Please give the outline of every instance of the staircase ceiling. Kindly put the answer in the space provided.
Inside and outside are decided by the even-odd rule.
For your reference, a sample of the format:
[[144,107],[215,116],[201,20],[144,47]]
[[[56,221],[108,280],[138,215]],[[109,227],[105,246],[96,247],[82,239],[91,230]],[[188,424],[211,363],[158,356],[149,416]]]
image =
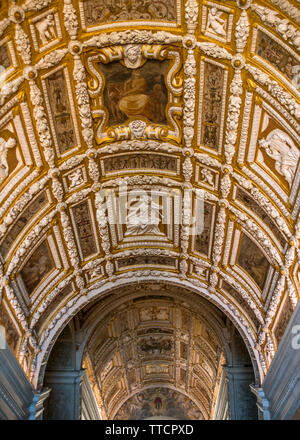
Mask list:
[[[41,369],[55,340],[68,321],[86,305],[118,288],[126,292],[128,281],[139,287],[148,282],[171,283],[178,289],[193,291],[222,310],[241,332],[262,381],[265,376],[299,296],[299,184],[300,54],[299,3],[292,0],[185,1],[175,0],[116,2],[97,0],[75,1],[27,0],[1,2],[0,30],[0,241],[1,299],[0,323],[6,326],[8,341],[32,383],[37,386]],[[129,345],[132,353],[146,349],[135,372],[146,389],[147,375],[165,375],[169,384],[175,380],[176,360],[170,359],[175,350],[177,325],[186,312],[193,328],[187,337],[194,348],[191,355],[210,365],[206,386],[210,388],[216,379],[222,351],[216,346],[197,351],[197,343],[211,328],[179,301],[175,305],[165,298],[152,303],[146,299],[121,305],[91,334],[91,341],[105,331],[114,339],[115,349],[110,348],[109,359],[117,369],[125,368],[121,347],[132,328],[128,313],[136,323]],[[154,329],[159,309],[169,318],[160,323],[160,343],[165,342],[165,353],[152,354],[159,349],[155,331],[146,337],[148,327]],[[98,359],[100,346],[92,345],[89,354],[95,361],[97,376],[102,377],[104,365]],[[208,417],[210,402],[203,398],[202,416]],[[201,228],[192,228],[189,213],[200,221]],[[151,311],[151,320],[142,320],[141,309]],[[129,369],[121,380],[128,380]],[[117,408],[113,407],[110,414],[116,415]],[[127,412],[124,408],[117,417]]]

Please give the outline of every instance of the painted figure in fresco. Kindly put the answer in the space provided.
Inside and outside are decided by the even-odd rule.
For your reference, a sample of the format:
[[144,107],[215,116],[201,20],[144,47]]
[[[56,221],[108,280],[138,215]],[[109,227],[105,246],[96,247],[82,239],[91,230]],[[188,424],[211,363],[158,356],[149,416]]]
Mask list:
[[147,85],[146,79],[142,77],[140,69],[132,70],[132,76],[125,82],[124,87],[123,95],[119,102],[119,107],[122,112],[126,114],[129,118],[135,116],[143,116],[149,119],[153,118],[152,108],[150,96],[146,93]]
[[244,268],[255,281],[261,289],[263,289],[267,273],[267,269],[264,257],[259,257],[258,253],[254,255],[250,253],[253,248],[251,250],[249,249],[247,255],[244,255]]
[[217,144],[217,134],[216,136],[217,129],[215,126],[207,125],[205,125],[204,128],[203,142],[204,144],[205,145],[212,148],[216,148]]
[[0,138],[0,183],[8,176],[9,172],[9,166],[7,161],[7,157],[8,149],[15,147],[16,143],[15,139],[11,138],[10,139],[6,141],[2,138]]
[[163,120],[164,118],[164,113],[165,107],[164,96],[162,86],[160,82],[154,83],[152,95],[153,101],[152,99],[153,107],[153,113],[155,116],[155,120],[158,122]]
[[264,148],[269,157],[275,160],[275,168],[279,174],[283,175],[289,184],[291,186],[299,159],[299,152],[295,146],[291,138],[285,133],[278,129],[276,129],[270,132],[266,139],[259,140],[259,145]]
[[[4,45],[0,47],[0,66],[2,69],[3,70],[7,69],[10,65],[10,60],[8,52],[6,45]],[[0,75],[3,73],[0,69]]]
[[59,148],[61,153],[66,151],[75,145],[75,139],[73,125],[71,117],[69,104],[63,70],[59,70],[47,78],[47,86],[50,105],[54,116],[53,120],[54,124]]
[[53,263],[48,250],[47,244],[44,241],[35,251],[29,259],[23,268],[21,272],[22,277],[25,285],[29,292],[32,292],[42,279],[53,267]]
[[49,264],[47,256],[41,255],[39,259],[35,261],[30,261],[26,268],[26,276],[24,281],[29,288],[30,291],[32,286],[36,286],[42,278],[44,274],[48,272],[49,268]]
[[222,102],[223,74],[224,76],[223,70],[219,67],[206,62],[205,68],[206,78],[205,83],[203,108],[204,124],[202,132],[202,143],[211,148],[217,148],[220,118],[220,113]]
[[155,123],[167,123],[166,116],[166,108],[168,101],[168,94],[165,83],[165,75],[168,68],[169,61],[159,62],[155,60],[149,60],[141,65],[141,49],[140,45],[127,45],[124,49],[124,60],[120,63],[117,62],[106,65],[99,62],[99,68],[104,76],[105,81],[104,104],[108,111],[108,125],[123,123],[130,119],[135,119],[129,124],[137,123],[129,127],[134,132],[136,137],[143,132],[142,119],[147,119]]
[[55,86],[54,89],[55,101],[56,111],[59,113],[65,111],[66,107],[63,105],[62,98],[62,90],[60,86]]
[[119,100],[121,92],[121,88],[119,87],[115,84],[112,84],[108,86],[108,94],[110,105],[110,109],[114,120],[119,120],[123,119],[124,115],[119,106]]
[[154,402],[155,408],[155,409],[160,410],[162,407],[162,400],[159,396],[157,397],[156,397]]
[[226,20],[222,19],[221,16],[222,12],[217,10],[218,9],[214,7],[209,10],[209,11],[207,23],[207,30],[213,31],[215,33],[222,36],[226,37],[226,32],[225,28]]

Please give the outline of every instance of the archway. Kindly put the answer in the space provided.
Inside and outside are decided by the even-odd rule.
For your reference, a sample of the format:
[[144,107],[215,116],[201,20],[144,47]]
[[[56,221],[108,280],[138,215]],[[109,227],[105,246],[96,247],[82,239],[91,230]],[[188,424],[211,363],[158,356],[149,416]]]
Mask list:
[[[206,420],[215,418],[252,419],[258,418],[254,397],[251,393],[249,385],[255,383],[254,370],[245,343],[228,317],[213,304],[188,288],[168,283],[152,282],[128,283],[125,288],[116,287],[81,309],[64,329],[53,346],[46,368],[44,386],[52,388],[45,418],[65,418],[67,409],[66,402],[70,404],[68,417],[80,418],[80,387],[83,370],[93,390],[102,418],[107,419],[166,417]],[[64,411],[60,411],[59,400],[64,407]],[[175,398],[179,405],[171,405]],[[90,406],[84,401],[84,407]]]

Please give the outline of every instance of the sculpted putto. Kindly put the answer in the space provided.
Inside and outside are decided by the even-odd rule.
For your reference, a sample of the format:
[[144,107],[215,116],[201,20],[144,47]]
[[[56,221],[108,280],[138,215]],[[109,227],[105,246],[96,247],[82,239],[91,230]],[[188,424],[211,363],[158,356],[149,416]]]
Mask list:
[[9,172],[9,168],[7,160],[7,150],[11,148],[15,147],[16,143],[15,139],[11,138],[10,139],[6,141],[2,138],[0,138],[0,183],[7,177]]
[[43,45],[45,45],[50,41],[56,37],[55,33],[54,24],[54,19],[53,14],[49,14],[46,18],[36,23],[36,27],[39,33],[39,35]]
[[226,20],[225,20],[221,18],[221,13],[223,12],[216,10],[218,9],[214,7],[209,10],[209,11],[207,23],[207,30],[222,36],[226,38],[226,29],[225,31]]
[[299,158],[299,151],[295,146],[291,138],[285,133],[279,129],[275,129],[269,133],[266,139],[259,140],[259,145],[264,148],[269,157],[275,160],[275,168],[279,174],[283,175],[291,187],[293,177],[294,177]]

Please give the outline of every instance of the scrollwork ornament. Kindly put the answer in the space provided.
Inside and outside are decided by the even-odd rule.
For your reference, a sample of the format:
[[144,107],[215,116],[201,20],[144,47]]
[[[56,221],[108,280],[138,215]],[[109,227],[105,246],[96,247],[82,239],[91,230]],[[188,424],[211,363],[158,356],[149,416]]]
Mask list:
[[113,263],[109,258],[106,263],[105,268],[107,274],[109,278],[112,278],[114,274],[115,268]]
[[274,80],[270,78],[267,74],[256,67],[246,64],[245,68],[253,77],[257,81],[262,85],[266,86],[270,94],[282,104],[290,113],[293,116],[297,119],[300,119],[300,104],[298,104],[291,94],[287,92]]
[[238,133],[238,129],[240,116],[241,102],[241,96],[243,89],[243,82],[242,82],[240,70],[236,70],[232,81],[230,86],[230,90],[231,94],[229,100],[229,104],[228,109],[226,130],[225,143],[225,155],[227,164],[231,164],[234,155],[236,150],[236,144]]
[[292,306],[293,309],[295,309],[297,304],[298,300],[296,293],[296,291],[293,283],[288,277],[287,279],[287,289],[288,293]]
[[31,62],[31,48],[30,41],[27,35],[20,25],[21,24],[16,24],[15,29],[15,41],[17,49],[24,63],[25,64],[29,65]]
[[270,0],[274,5],[278,7],[283,11],[290,15],[298,24],[300,24],[299,9],[295,7],[287,0]]
[[72,39],[76,39],[79,27],[76,11],[72,3],[72,0],[64,0],[64,7],[63,11],[64,17],[64,25],[71,38]]
[[241,296],[248,304],[249,306],[253,311],[260,324],[263,325],[265,324],[264,318],[258,307],[251,297],[240,284],[239,282],[238,282],[228,275],[224,273],[222,273],[222,278],[238,292]]
[[286,277],[282,274],[278,281],[275,289],[272,296],[266,315],[266,325],[268,326],[270,325],[275,314],[281,297],[285,286]]
[[156,32],[143,30],[125,30],[127,31],[116,32],[112,32],[109,34],[104,33],[93,37],[86,41],[83,45],[85,47],[97,47],[99,48],[116,45],[135,44],[170,44],[182,41],[182,37],[177,35],[172,34],[164,31],[160,31]]
[[106,255],[110,256],[110,242],[108,226],[108,222],[106,212],[107,209],[105,199],[102,189],[95,194],[95,196],[96,216],[99,228],[100,235],[102,242],[101,244],[104,251]]
[[235,31],[235,37],[236,49],[238,53],[242,53],[244,51],[249,35],[249,24],[247,12],[243,10],[237,23]]
[[187,157],[184,162],[183,165],[183,175],[185,179],[186,182],[190,182],[191,179],[193,174],[193,167],[192,162],[190,158],[191,157]]
[[10,21],[16,24],[20,24],[25,18],[25,13],[22,7],[16,5],[12,5],[8,12],[8,17]]
[[61,220],[61,224],[63,229],[63,233],[71,263],[76,272],[77,271],[78,271],[80,267],[79,257],[72,228],[70,222],[69,217],[66,212],[65,209],[61,209],[60,212]]
[[251,4],[251,9],[258,15],[259,15],[263,23],[276,29],[276,30],[281,36],[285,40],[296,47],[299,51],[300,45],[300,31],[293,26],[288,19],[278,17],[278,12],[267,7],[255,4]]
[[183,116],[184,126],[183,130],[186,147],[190,148],[194,135],[195,114],[194,116],[195,108],[196,80],[195,78],[196,70],[196,63],[193,50],[189,49],[186,61],[184,65],[184,71],[185,75],[184,84],[184,107]]
[[225,48],[218,45],[214,43],[208,42],[197,42],[197,46],[208,56],[210,56],[214,58],[226,59],[231,60],[232,56]]
[[60,63],[65,56],[68,52],[68,49],[58,49],[56,50],[51,52],[39,60],[35,67],[39,70],[40,69],[47,69],[51,67],[53,67]]
[[20,86],[24,81],[24,75],[20,75],[19,77],[9,82],[3,82],[5,83],[1,86],[0,93],[0,106],[3,106],[7,98],[9,98],[12,94],[17,92],[18,91]]
[[24,5],[23,7],[25,11],[38,11],[44,8],[50,4],[52,0],[27,0]]
[[12,308],[13,308],[15,314],[25,333],[28,329],[28,322],[26,317],[18,300],[14,292],[8,281],[6,284],[5,282],[5,287],[6,295]]
[[198,11],[199,9],[197,0],[186,0],[185,5],[185,17],[187,25],[188,33],[193,33],[195,30],[197,26],[198,20]]
[[217,267],[221,259],[221,255],[223,247],[224,241],[225,228],[226,220],[226,210],[224,205],[222,204],[219,211],[216,224],[214,240],[212,257],[213,265]]
[[54,150],[52,144],[52,140],[46,114],[44,107],[42,94],[40,90],[36,84],[34,80],[29,80],[30,91],[30,95],[31,101],[33,105],[33,113],[39,137],[40,142],[44,152],[45,158],[51,168],[55,168],[55,155]]
[[186,258],[185,258],[181,260],[180,265],[180,273],[181,277],[185,278],[187,276],[188,268],[189,267]]
[[74,66],[73,75],[76,82],[75,88],[75,92],[78,106],[79,114],[81,122],[82,134],[88,148],[89,149],[93,148],[93,139],[94,135],[92,127],[92,121],[91,112],[87,87],[85,69],[81,61],[79,56],[74,56]]

